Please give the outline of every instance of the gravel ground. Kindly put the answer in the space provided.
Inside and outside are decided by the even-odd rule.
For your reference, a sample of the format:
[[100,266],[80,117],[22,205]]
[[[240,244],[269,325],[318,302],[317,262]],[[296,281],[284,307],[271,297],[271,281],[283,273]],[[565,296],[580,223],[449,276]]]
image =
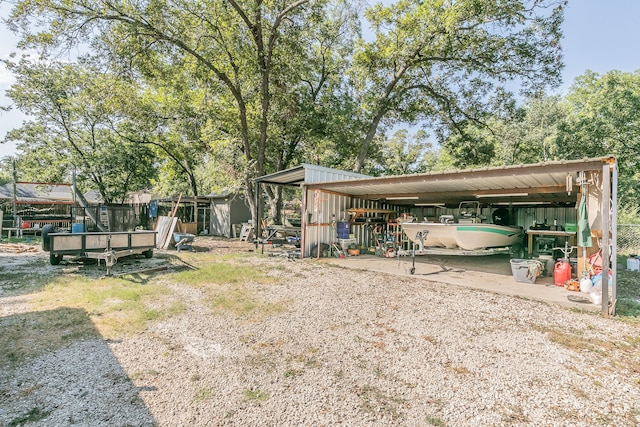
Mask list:
[[[260,267],[279,279],[277,284],[244,283],[262,302],[282,305],[285,310],[252,318],[212,312],[200,289],[169,282],[172,299],[183,301],[187,310],[175,316],[149,323],[145,332],[112,340],[80,339],[11,368],[0,362],[0,425],[61,426],[65,425],[254,426],[342,425],[355,426],[486,426],[490,425],[573,426],[631,426],[640,424],[640,342],[638,326],[594,314],[574,312],[558,306],[419,279],[349,269],[311,260],[294,260],[254,255],[245,261],[246,268]],[[0,297],[0,316],[5,319],[30,312],[29,294],[13,294],[7,282]],[[19,270],[21,260],[44,254],[1,254],[0,264]],[[218,250],[220,254],[248,247],[219,241],[205,250]]]

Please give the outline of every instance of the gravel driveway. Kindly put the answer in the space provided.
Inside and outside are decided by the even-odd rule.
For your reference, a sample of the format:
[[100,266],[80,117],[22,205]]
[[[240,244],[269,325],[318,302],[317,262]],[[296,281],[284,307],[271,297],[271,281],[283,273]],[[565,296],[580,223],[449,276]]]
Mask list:
[[[229,291],[240,285],[263,303],[282,308],[254,317],[212,310],[200,288],[167,282],[171,299],[185,303],[184,312],[148,323],[145,331],[112,339],[71,339],[67,345],[34,357],[16,366],[0,360],[0,425],[173,426],[335,426],[469,426],[512,425],[631,426],[640,424],[640,338],[638,326],[548,304],[419,279],[349,269],[311,260],[296,260],[252,255],[238,263],[237,268],[261,268],[276,280],[271,283],[228,284]],[[18,328],[27,316],[34,315],[29,294],[15,294],[6,286],[0,296],[0,319],[4,328]],[[19,267],[11,256],[0,257],[0,265]]]

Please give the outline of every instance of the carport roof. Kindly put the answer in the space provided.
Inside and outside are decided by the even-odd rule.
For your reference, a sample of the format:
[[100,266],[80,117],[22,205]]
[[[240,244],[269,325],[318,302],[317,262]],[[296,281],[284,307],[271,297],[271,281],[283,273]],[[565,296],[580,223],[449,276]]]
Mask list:
[[568,160],[488,168],[369,178],[308,184],[307,189],[317,189],[368,200],[377,200],[397,205],[444,204],[456,204],[464,200],[476,199],[488,203],[507,202],[518,203],[575,203],[578,190],[576,179],[579,171],[602,171],[603,165],[615,166],[616,160],[613,156],[576,160]]
[[258,183],[284,185],[290,185],[294,186],[322,181],[327,181],[327,177],[334,177],[330,179],[339,179],[340,181],[363,178],[368,178],[369,176],[353,172],[345,171],[304,163],[295,167],[259,177],[254,180]]

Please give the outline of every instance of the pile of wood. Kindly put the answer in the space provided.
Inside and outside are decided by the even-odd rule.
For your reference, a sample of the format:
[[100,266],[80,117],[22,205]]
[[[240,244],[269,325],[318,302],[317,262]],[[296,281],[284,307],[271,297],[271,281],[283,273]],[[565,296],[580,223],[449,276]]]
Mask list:
[[174,231],[181,231],[180,223],[179,219],[175,217],[182,195],[181,193],[177,202],[170,215],[171,216],[159,216],[156,224],[155,231],[157,232],[156,243],[158,249],[166,249],[171,245]]
[[0,252],[11,253],[37,252],[38,252],[40,247],[21,244],[13,244],[7,243],[5,244],[0,244]]

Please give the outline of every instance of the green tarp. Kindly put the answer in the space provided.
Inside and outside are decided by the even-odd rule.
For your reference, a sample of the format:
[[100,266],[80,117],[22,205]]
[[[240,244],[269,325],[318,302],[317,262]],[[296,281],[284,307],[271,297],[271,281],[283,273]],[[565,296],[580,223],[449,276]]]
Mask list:
[[589,224],[586,200],[587,198],[585,193],[582,193],[579,208],[578,235],[578,245],[584,247],[592,247],[593,243],[592,241],[591,232]]

